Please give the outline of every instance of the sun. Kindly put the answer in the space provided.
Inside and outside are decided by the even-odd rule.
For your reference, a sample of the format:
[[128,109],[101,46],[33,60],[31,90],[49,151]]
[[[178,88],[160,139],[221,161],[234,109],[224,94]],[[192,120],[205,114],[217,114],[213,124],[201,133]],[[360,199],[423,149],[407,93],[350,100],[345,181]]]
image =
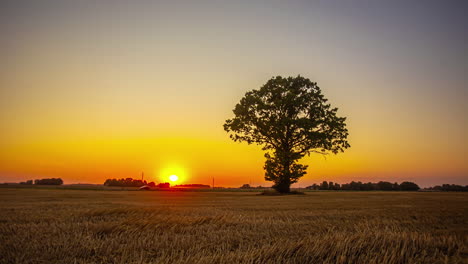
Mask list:
[[169,163],[164,167],[160,169],[158,180],[162,182],[169,182],[173,184],[177,183],[178,184],[186,182],[186,181],[188,177],[187,171],[184,166],[183,166],[179,163]]
[[178,180],[178,176],[176,175],[172,175],[168,177],[170,178],[169,179],[174,182]]

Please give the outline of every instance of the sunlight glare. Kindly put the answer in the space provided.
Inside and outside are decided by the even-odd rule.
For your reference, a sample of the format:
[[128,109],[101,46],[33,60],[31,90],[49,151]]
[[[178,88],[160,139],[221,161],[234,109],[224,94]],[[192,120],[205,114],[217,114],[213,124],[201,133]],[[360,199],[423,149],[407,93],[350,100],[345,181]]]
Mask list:
[[172,175],[169,177],[172,182],[173,180],[173,182],[178,180],[178,176],[176,175]]

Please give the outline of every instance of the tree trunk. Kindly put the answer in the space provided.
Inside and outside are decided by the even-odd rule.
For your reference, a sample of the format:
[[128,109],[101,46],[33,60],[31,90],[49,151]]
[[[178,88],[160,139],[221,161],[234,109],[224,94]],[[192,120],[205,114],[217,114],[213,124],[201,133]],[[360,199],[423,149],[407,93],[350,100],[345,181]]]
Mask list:
[[281,176],[279,177],[278,182],[274,185],[276,186],[275,189],[276,190],[281,193],[289,193],[290,191],[291,180],[290,177],[291,177],[290,172],[290,166],[291,164],[287,159],[283,161],[283,169],[284,169]]
[[290,191],[290,184],[288,180],[288,182],[284,182],[284,181],[282,182],[277,182],[279,183],[275,184],[274,189],[279,192],[282,193],[289,193]]

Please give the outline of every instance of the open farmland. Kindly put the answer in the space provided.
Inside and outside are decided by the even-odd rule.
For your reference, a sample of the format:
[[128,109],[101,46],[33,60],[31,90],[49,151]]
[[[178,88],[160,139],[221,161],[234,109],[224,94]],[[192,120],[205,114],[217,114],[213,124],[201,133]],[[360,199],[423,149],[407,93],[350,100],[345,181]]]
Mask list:
[[345,192],[310,192],[305,195],[277,196],[259,196],[251,192],[226,192],[112,191],[45,189],[27,189],[1,188],[0,193],[0,263],[7,263],[352,263],[468,263],[468,193]]

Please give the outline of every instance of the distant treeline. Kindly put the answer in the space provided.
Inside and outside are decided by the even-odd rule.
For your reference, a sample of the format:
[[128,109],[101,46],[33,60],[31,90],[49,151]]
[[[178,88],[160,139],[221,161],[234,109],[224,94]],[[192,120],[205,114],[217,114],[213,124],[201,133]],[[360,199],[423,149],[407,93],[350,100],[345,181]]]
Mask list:
[[107,179],[104,183],[105,186],[109,186],[128,187],[140,187],[148,184],[146,180],[139,180],[131,178],[122,178],[120,179]]
[[[170,183],[166,182],[167,183],[161,183],[157,184],[153,182],[148,182],[144,180],[140,180],[131,178],[122,178],[120,179],[107,179],[104,183],[105,186],[129,187],[138,187],[145,186],[163,188],[171,188]],[[177,185],[172,187],[189,188],[210,188],[210,186],[209,185],[199,184],[183,184],[181,185]]]
[[174,187],[189,188],[208,188],[212,187],[210,185],[198,184],[183,184],[179,185],[175,185]]
[[406,181],[399,184],[395,182],[396,183],[381,181],[377,183],[367,182],[369,183],[363,183],[359,181],[357,182],[352,181],[351,183],[340,184],[332,182],[323,181],[321,184],[314,184],[310,186],[306,187],[306,189],[317,190],[343,190],[366,191],[372,191],[376,190],[387,191],[416,191],[420,189],[418,185],[412,182],[408,182]]
[[468,185],[464,186],[452,184],[443,184],[442,186],[438,185],[433,187],[426,188],[425,190],[439,191],[450,191],[467,192],[468,190]]
[[[324,181],[319,184],[315,184],[305,187],[306,189],[315,190],[340,190],[363,191],[417,191],[421,189],[416,183],[406,181],[399,184],[397,182],[393,183],[384,181],[380,181],[376,183],[369,182],[365,183],[359,181],[357,182],[353,181],[349,183],[340,184],[329,181],[330,182]],[[122,178],[120,179],[107,179],[104,183],[105,186],[127,187],[138,187],[145,186],[163,188],[171,188],[170,183],[161,183],[157,184],[154,182],[148,182],[145,180],[139,180],[131,178]],[[445,191],[468,192],[468,185],[465,186],[453,184],[444,184],[422,189],[425,191]],[[22,185],[62,185],[64,181],[60,178],[47,178],[43,179],[29,180],[19,183]],[[173,187],[190,188],[209,188],[212,186],[201,184],[184,184],[175,186]],[[240,189],[265,189],[269,188],[260,186],[256,187],[252,187],[248,184],[244,184]]]
[[243,189],[269,189],[272,187],[264,187],[260,185],[256,187],[254,187],[249,184],[244,184],[240,187],[238,188]]
[[105,186],[129,187],[140,187],[146,185],[150,187],[168,188],[170,187],[170,183],[161,183],[157,184],[153,182],[149,182],[149,183],[145,180],[139,180],[131,178],[122,178],[120,179],[107,179],[104,183]]
[[[60,178],[46,178],[44,179],[38,179],[34,180],[34,184],[37,185],[61,185],[63,184],[63,180]],[[33,184],[33,180],[28,180],[24,182],[20,182],[20,184],[25,185],[31,185]]]

